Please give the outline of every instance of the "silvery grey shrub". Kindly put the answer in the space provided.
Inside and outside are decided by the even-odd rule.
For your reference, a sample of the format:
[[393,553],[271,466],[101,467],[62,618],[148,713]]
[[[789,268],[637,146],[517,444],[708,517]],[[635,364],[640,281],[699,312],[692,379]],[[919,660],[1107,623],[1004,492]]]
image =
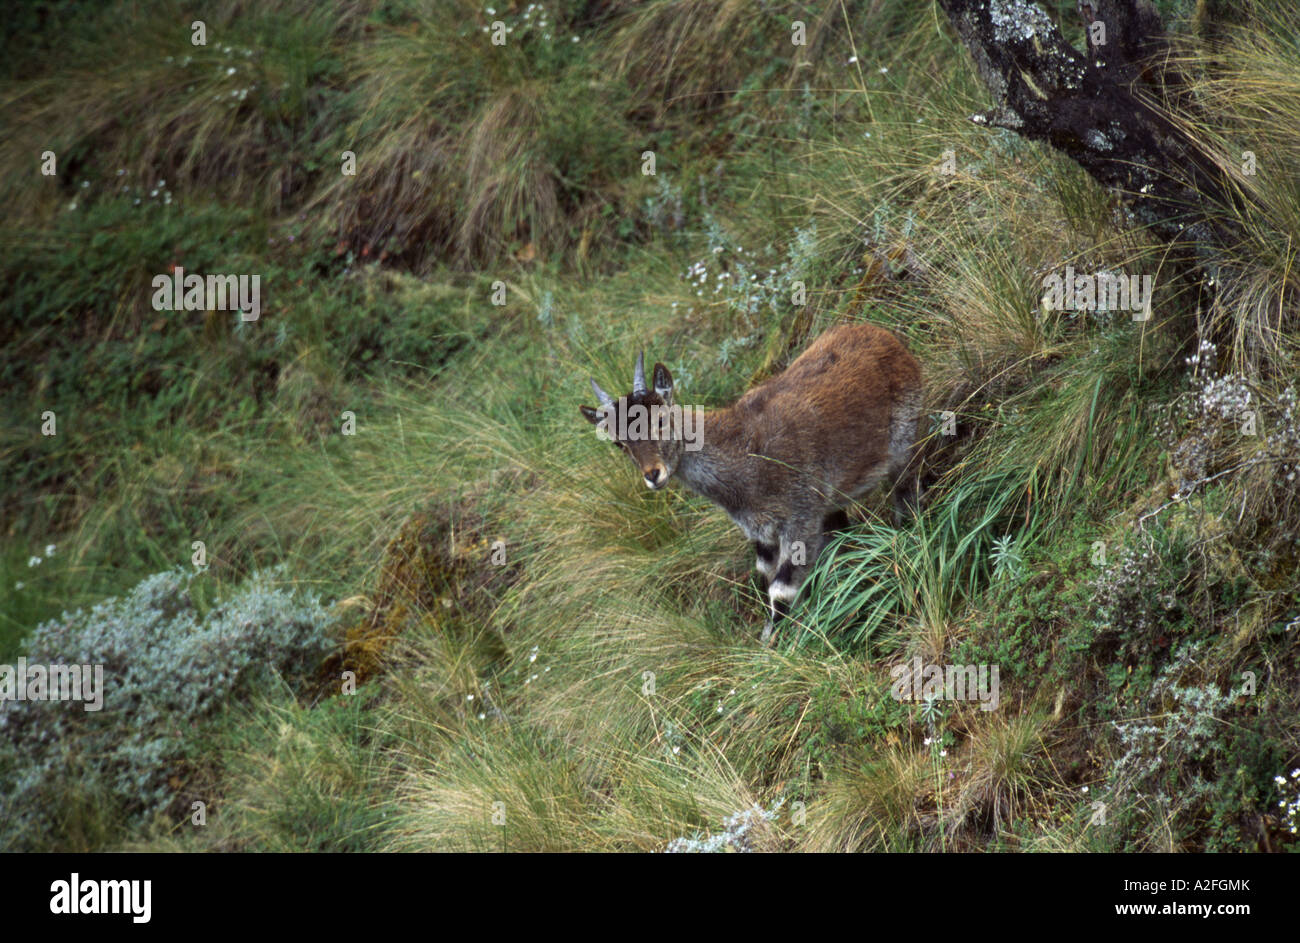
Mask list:
[[148,576],[126,594],[40,624],[28,641],[27,664],[103,665],[103,709],[88,713],[78,701],[0,701],[0,848],[17,849],[61,844],[66,797],[73,794],[116,805],[129,822],[139,822],[166,808],[171,796],[166,777],[184,755],[194,727],[231,700],[281,676],[289,677],[316,667],[330,646],[330,615],[315,596],[282,589],[280,569],[258,572],[202,617],[188,590],[196,571],[180,568]]
[[755,806],[732,814],[724,820],[722,832],[706,837],[699,833],[689,837],[679,837],[672,840],[665,849],[665,853],[698,853],[753,852],[753,840],[751,831],[761,824],[774,820],[784,800],[780,800],[770,810]]

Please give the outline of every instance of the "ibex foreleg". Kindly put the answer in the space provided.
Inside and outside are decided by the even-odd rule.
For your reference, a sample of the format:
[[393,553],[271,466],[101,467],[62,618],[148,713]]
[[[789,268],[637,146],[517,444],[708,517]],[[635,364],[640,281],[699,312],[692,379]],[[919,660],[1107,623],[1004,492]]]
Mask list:
[[780,537],[778,561],[768,586],[769,604],[769,619],[763,631],[762,640],[765,644],[771,636],[777,620],[786,616],[801,586],[812,567],[825,541],[822,518],[818,517],[815,521],[806,522],[791,529]]
[[777,569],[779,561],[779,545],[775,542],[770,542],[756,539],[753,543],[756,556],[755,566],[762,579],[764,590],[769,585]]

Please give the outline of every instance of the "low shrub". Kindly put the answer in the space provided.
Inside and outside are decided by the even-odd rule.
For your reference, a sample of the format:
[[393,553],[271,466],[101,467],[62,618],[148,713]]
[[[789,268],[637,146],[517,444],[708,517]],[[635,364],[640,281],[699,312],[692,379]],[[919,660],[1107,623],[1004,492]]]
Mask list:
[[256,573],[224,601],[201,614],[191,586],[197,574],[178,569],[148,576],[128,594],[41,624],[28,642],[28,665],[102,665],[102,710],[94,711],[79,702],[0,700],[0,846],[14,849],[61,848],[104,836],[84,836],[83,822],[102,830],[111,822],[140,822],[165,811],[174,794],[169,779],[185,758],[193,731],[235,698],[266,682],[273,672],[292,678],[313,669],[329,648],[329,614],[312,595],[299,596],[279,585],[276,570]]

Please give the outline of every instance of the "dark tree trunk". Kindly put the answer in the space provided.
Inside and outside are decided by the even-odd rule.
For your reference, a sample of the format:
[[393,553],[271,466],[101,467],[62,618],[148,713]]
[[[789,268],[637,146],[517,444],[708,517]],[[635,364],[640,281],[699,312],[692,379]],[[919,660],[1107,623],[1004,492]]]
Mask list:
[[[1226,209],[1239,199],[1237,190],[1213,158],[1176,120],[1195,117],[1181,75],[1171,63],[1165,31],[1156,10],[1145,0],[1078,0],[1088,42],[1086,53],[1068,44],[1048,15],[1036,4],[1022,0],[939,0],[995,101],[992,110],[971,117],[975,122],[1012,130],[1026,138],[1046,142],[1071,158],[1122,199],[1135,224],[1148,226],[1157,236],[1181,249],[1180,256],[1214,272],[1221,251],[1237,243],[1239,232]],[[1094,43],[1091,38],[1104,32],[1104,43]]]

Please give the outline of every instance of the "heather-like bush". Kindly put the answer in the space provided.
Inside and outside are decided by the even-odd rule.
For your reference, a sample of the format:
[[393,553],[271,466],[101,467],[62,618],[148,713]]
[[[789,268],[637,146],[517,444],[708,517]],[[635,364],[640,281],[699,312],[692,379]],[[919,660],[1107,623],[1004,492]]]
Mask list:
[[315,666],[327,651],[329,614],[313,595],[298,595],[277,585],[278,571],[257,572],[232,595],[201,616],[189,589],[196,574],[179,569],[150,575],[128,594],[41,624],[31,637],[26,657],[28,665],[103,665],[102,710],[88,712],[80,701],[0,701],[0,848],[41,848],[72,839],[72,822],[86,806],[110,807],[118,817],[139,822],[165,809],[172,796],[167,778],[185,754],[195,728],[227,702],[279,674],[290,678]]
[[1210,825],[1204,840],[1206,851],[1250,848],[1266,825],[1264,817],[1275,805],[1284,812],[1273,825],[1285,827],[1286,802],[1277,805],[1276,796],[1287,794],[1270,774],[1282,760],[1273,735],[1261,726],[1253,693],[1225,687],[1205,670],[1211,647],[1201,640],[1179,647],[1132,715],[1114,725],[1122,752],[1112,769],[1110,802],[1122,809],[1119,822],[1131,850],[1182,846],[1199,826]]

